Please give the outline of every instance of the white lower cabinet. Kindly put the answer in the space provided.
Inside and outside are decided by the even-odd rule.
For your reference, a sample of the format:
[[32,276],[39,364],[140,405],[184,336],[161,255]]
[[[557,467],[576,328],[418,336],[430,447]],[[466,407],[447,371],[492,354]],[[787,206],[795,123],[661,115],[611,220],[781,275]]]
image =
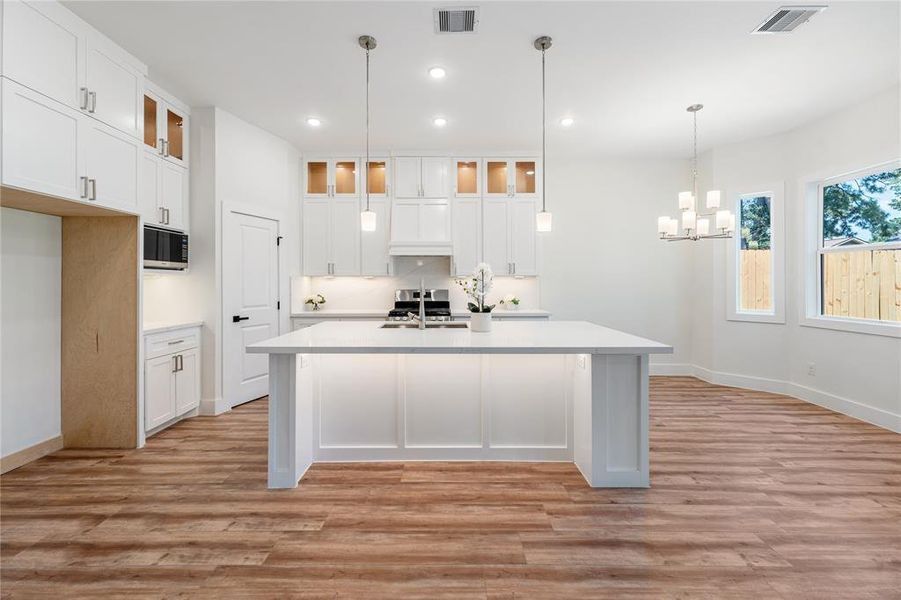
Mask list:
[[185,415],[199,406],[200,394],[200,327],[189,327],[145,336],[145,361],[144,382],[145,431],[153,431]]
[[140,207],[145,223],[184,231],[188,230],[187,217],[189,210],[189,181],[187,168],[167,161],[155,152],[144,150],[142,154],[139,179]]

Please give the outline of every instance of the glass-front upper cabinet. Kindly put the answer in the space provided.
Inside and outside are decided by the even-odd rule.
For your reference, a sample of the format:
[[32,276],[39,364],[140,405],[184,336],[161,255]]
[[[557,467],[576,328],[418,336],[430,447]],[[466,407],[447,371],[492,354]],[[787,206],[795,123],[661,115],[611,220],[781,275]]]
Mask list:
[[454,159],[455,179],[455,196],[460,197],[476,197],[480,195],[480,161],[477,159]]
[[162,93],[152,90],[147,90],[144,94],[143,104],[144,126],[144,143],[146,147],[153,149],[154,153],[176,164],[186,165],[188,156],[187,111],[176,106],[174,101],[167,101]]
[[534,197],[537,193],[538,162],[534,159],[486,159],[484,171],[484,187],[486,196],[499,197]]
[[371,197],[387,197],[389,193],[390,189],[388,162],[388,158],[371,158],[366,169],[366,189]]
[[305,179],[304,194],[308,197],[358,197],[360,187],[359,166],[360,162],[356,159],[310,159],[305,161]]

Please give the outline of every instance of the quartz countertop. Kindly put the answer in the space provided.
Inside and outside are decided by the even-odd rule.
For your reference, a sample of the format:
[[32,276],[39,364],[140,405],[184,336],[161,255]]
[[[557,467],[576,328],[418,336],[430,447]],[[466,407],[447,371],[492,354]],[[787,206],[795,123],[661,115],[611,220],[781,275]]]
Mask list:
[[[388,313],[388,309],[330,309],[324,308],[316,311],[308,310],[291,314],[292,318],[320,319],[339,318],[371,318],[384,319]],[[545,310],[524,308],[513,310],[508,310],[496,308],[492,314],[497,318],[534,317],[548,317],[552,314]],[[467,310],[451,310],[452,316],[458,318],[467,318],[471,313]]]
[[453,329],[383,329],[380,322],[325,321],[315,325],[247,346],[248,353],[293,354],[317,353],[330,354],[346,353],[365,354],[387,353],[476,354],[494,353],[499,354],[573,354],[577,353],[600,354],[668,354],[674,352],[671,346],[584,321],[499,321],[493,323],[491,333],[473,333],[469,328]]
[[154,322],[144,323],[142,329],[144,335],[160,333],[186,328],[202,326],[204,321],[175,321],[173,322]]

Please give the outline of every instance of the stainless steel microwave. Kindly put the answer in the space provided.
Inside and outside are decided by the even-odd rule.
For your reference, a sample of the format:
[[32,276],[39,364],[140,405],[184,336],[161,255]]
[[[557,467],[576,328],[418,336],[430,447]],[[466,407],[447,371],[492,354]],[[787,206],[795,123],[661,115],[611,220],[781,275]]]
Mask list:
[[144,249],[143,266],[147,268],[173,270],[185,270],[188,266],[188,235],[182,233],[145,225],[144,230]]

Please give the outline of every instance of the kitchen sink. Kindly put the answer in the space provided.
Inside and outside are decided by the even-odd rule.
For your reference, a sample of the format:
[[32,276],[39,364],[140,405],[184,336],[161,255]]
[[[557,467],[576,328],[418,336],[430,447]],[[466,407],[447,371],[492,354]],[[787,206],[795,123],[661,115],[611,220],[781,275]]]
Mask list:
[[[426,329],[463,329],[468,328],[468,323],[462,322],[426,322]],[[420,324],[413,322],[386,322],[380,326],[380,328],[393,329],[418,329]]]

